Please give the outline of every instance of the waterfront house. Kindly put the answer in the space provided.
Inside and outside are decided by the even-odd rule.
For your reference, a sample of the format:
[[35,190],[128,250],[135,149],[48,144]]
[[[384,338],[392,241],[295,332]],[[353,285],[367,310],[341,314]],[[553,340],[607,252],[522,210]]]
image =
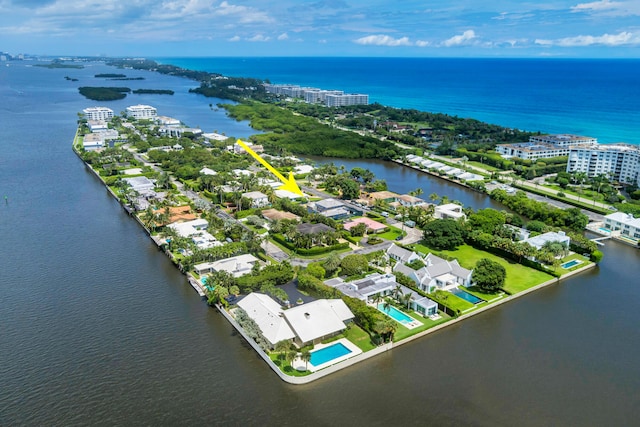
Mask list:
[[610,229],[613,236],[619,236],[636,242],[640,241],[640,218],[634,218],[633,214],[628,214],[620,212],[616,212],[605,216],[604,225],[609,231]]
[[457,220],[461,218],[466,218],[466,215],[464,214],[462,206],[452,203],[448,203],[450,204],[439,205],[435,207],[434,212],[434,218],[439,219],[453,219]]
[[233,257],[219,260],[212,262],[208,262],[195,265],[194,269],[199,275],[203,275],[218,271],[225,271],[235,277],[239,277],[251,273],[254,264],[259,263],[259,259],[250,254],[244,254]]
[[567,249],[570,244],[570,238],[566,235],[564,231],[559,231],[557,232],[548,232],[534,237],[530,237],[522,241],[528,244],[539,250],[548,242],[557,242],[563,244]]
[[335,288],[347,296],[367,302],[369,302],[371,297],[378,294],[383,296],[390,295],[397,286],[396,279],[393,274],[372,273],[361,279],[349,282],[346,282],[342,279],[338,277],[324,281],[325,285]]
[[317,344],[330,337],[340,333],[346,329],[348,323],[352,321],[355,316],[341,299],[321,299],[291,308],[283,311],[283,315],[289,325],[296,335],[295,342],[300,348],[312,344]]
[[246,312],[249,317],[257,324],[271,349],[273,349],[278,342],[283,341],[290,341],[295,338],[295,334],[284,317],[282,307],[269,296],[261,293],[253,292],[240,300],[237,305]]
[[105,131],[108,129],[107,123],[103,120],[87,120],[87,125],[91,133]]
[[427,202],[426,201],[420,198],[413,196],[405,194],[404,194],[402,195],[401,195],[397,198],[399,203],[403,206],[408,207],[413,207],[425,204]]
[[135,177],[123,178],[124,183],[125,182],[135,191],[142,194],[153,190],[155,187],[155,182],[144,176]]
[[104,148],[104,140],[101,134],[95,133],[88,133],[83,138],[83,147],[85,151],[95,151]]
[[394,266],[393,271],[402,273],[412,279],[420,289],[428,293],[438,290],[447,290],[461,286],[467,287],[472,285],[472,271],[464,268],[460,266],[457,260],[448,261],[429,253],[424,259],[421,259],[425,265],[418,269],[414,269],[408,266],[404,263],[399,262]]

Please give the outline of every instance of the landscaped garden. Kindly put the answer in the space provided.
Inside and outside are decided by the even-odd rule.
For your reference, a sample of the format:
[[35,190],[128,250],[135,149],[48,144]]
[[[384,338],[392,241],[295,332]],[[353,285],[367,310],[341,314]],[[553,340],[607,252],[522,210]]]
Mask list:
[[512,294],[520,292],[554,278],[551,275],[500,257],[489,252],[480,250],[468,245],[462,245],[454,250],[449,250],[435,251],[421,243],[412,246],[414,250],[426,254],[430,252],[438,256],[451,257],[458,259],[461,266],[468,269],[473,269],[478,261],[483,258],[487,258],[500,264],[506,269],[506,275],[504,289]]

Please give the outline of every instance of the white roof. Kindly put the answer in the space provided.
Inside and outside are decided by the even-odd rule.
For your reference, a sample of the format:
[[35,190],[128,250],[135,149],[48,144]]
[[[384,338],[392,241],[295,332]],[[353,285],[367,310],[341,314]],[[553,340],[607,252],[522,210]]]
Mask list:
[[290,326],[302,342],[306,343],[325,336],[344,330],[346,327],[344,320],[352,319],[354,316],[342,300],[325,300],[323,299],[304,304],[284,311],[283,313]]
[[217,175],[217,172],[209,168],[205,167],[199,171],[200,174],[205,175]]
[[242,193],[242,197],[245,197],[254,200],[264,199],[269,197],[267,195],[259,191],[254,191],[250,192]]
[[282,316],[283,311],[280,306],[271,298],[264,294],[254,292],[248,295],[236,304],[245,311],[250,318],[254,320],[261,330],[264,337],[273,345],[280,341],[294,338],[295,334],[286,321]]
[[225,271],[235,277],[240,277],[251,272],[254,263],[259,260],[251,254],[244,254],[237,256],[220,260],[209,263],[212,270],[217,271]]
[[285,198],[293,200],[303,197],[298,194],[287,190],[275,190],[274,192],[277,198]]
[[299,166],[295,166],[294,169],[297,173],[301,174],[310,173],[314,168],[313,166],[309,165],[297,165]]
[[201,218],[186,222],[175,222],[168,225],[168,226],[176,231],[179,236],[185,237],[189,237],[203,232],[199,229],[206,228],[208,225],[208,221]]

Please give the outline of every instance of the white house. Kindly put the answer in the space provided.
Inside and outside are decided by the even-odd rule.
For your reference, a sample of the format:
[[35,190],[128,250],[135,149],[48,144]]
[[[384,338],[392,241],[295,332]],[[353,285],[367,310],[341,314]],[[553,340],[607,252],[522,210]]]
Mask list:
[[387,250],[386,254],[391,258],[395,260],[399,263],[408,263],[412,261],[418,259],[422,258],[416,253],[403,248],[399,247],[394,244],[392,244]]
[[313,171],[314,167],[310,165],[299,165],[294,167],[294,170],[296,174],[307,174]]
[[235,277],[240,277],[246,274],[250,273],[255,263],[260,262],[257,258],[250,254],[241,255],[216,261],[198,264],[194,266],[194,270],[200,275],[207,274],[218,271],[225,271]]
[[640,218],[634,218],[633,215],[620,212],[616,212],[605,216],[604,224],[607,229],[611,230],[613,235],[618,235],[633,240],[637,242],[640,241]]
[[83,147],[85,151],[95,151],[104,148],[104,140],[101,134],[94,133],[88,133],[83,138]]
[[347,324],[355,317],[346,305],[341,299],[321,299],[315,301],[291,308],[283,311],[283,315],[289,325],[296,335],[295,342],[301,347],[310,344],[317,344],[323,340],[341,332],[347,328]]
[[285,320],[281,306],[270,297],[261,293],[253,292],[248,295],[236,304],[246,312],[249,317],[256,322],[261,331],[263,336],[268,342],[272,349],[279,341],[286,341],[294,339],[296,336],[286,320]]
[[254,208],[258,208],[268,206],[269,204],[268,196],[260,191],[254,191],[241,194],[243,195],[241,196],[251,200],[251,206]]
[[461,286],[470,287],[472,283],[472,271],[464,268],[460,266],[457,260],[448,261],[429,253],[424,259],[421,258],[425,265],[417,270],[412,269],[403,263],[399,262],[394,266],[393,271],[402,273],[411,278],[421,290],[430,293],[436,290],[447,290]]
[[155,185],[154,181],[153,181],[148,178],[144,176],[137,177],[123,178],[123,182],[124,181],[135,191],[139,193],[143,193],[148,192],[154,189]]
[[198,172],[202,175],[211,175],[209,176],[217,175],[217,173],[216,171],[206,167],[204,167]]
[[461,218],[465,218],[466,216],[463,211],[462,206],[452,203],[448,203],[450,204],[439,205],[435,207],[434,212],[434,218],[439,219],[453,219],[457,220]]
[[427,202],[426,201],[420,198],[406,194],[405,194],[398,196],[398,201],[402,206],[409,207],[413,207],[425,204]]
[[570,243],[570,238],[566,235],[564,231],[560,231],[556,232],[549,232],[533,237],[529,237],[521,242],[527,243],[532,246],[539,250],[543,247],[545,243],[550,242],[558,242],[562,244],[568,248]]
[[361,279],[350,282],[346,282],[339,278],[330,279],[324,282],[328,286],[332,287],[340,291],[346,295],[363,301],[368,302],[371,297],[377,294],[384,296],[391,294],[397,285],[395,276],[392,274],[387,274],[373,273]]

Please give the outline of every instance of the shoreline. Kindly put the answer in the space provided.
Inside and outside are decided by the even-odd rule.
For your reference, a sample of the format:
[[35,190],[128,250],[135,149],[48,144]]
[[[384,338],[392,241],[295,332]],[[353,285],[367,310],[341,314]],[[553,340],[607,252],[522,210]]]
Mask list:
[[[342,370],[400,346],[426,336],[461,321],[514,300],[542,288],[549,286],[594,267],[598,264],[591,264],[567,273],[563,277],[551,279],[516,294],[513,294],[466,314],[464,314],[411,336],[407,337],[400,341],[387,343],[373,349],[304,376],[294,376],[286,374],[274,363],[266,352],[260,348],[256,342],[246,334],[244,330],[222,306],[216,303],[215,307],[251,346],[277,375],[282,380],[290,384],[297,385],[307,384]],[[151,234],[150,230],[146,227],[137,216],[132,214],[97,172],[86,162],[82,158],[74,143],[72,147],[74,152],[95,177],[99,179],[107,189],[108,193],[117,200],[129,216],[133,216],[160,250],[161,248]],[[461,182],[428,172],[416,167],[394,160],[398,164],[409,167],[417,171],[452,182],[467,188],[474,189]],[[190,274],[180,271],[185,275],[190,286],[197,291],[201,298],[204,297],[202,289],[198,286],[194,286],[194,279]],[[77,132],[74,142],[77,137]]]

